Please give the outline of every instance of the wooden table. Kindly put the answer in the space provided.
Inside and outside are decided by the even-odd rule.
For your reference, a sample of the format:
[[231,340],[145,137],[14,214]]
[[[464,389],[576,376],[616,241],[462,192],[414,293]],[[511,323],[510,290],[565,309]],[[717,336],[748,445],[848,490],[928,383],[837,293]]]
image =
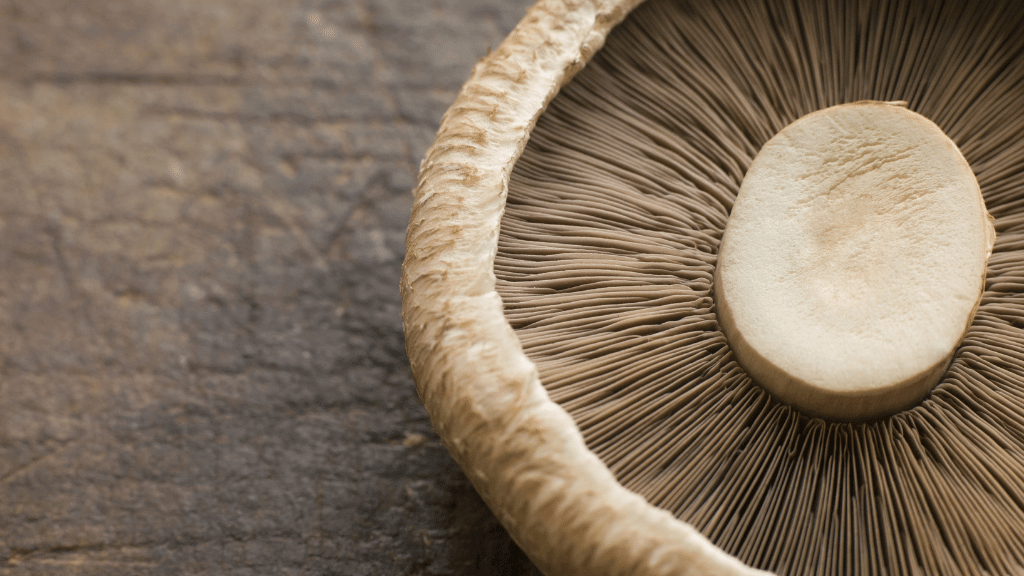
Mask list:
[[175,0],[0,0],[0,574],[448,575],[537,573],[486,509],[436,438],[416,396],[404,351],[398,289],[405,231],[418,164],[444,111],[474,63],[519,20],[531,0]]

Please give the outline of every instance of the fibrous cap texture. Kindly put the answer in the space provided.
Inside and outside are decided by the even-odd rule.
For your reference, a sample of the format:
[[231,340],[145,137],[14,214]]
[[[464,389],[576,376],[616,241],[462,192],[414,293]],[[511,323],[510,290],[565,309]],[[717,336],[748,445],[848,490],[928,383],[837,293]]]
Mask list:
[[496,51],[480,62],[449,110],[422,165],[407,237],[407,253],[402,277],[403,316],[408,352],[420,395],[445,445],[512,536],[542,570],[549,574],[626,575],[733,575],[758,573],[709,543],[693,528],[621,486],[608,469],[588,448],[570,416],[549,398],[502,311],[493,272],[498,230],[512,168],[534,123],[554,94],[598,50],[607,34],[640,0],[541,0]]
[[816,111],[787,126],[763,146],[746,173],[723,237],[716,274],[716,305],[720,321],[741,366],[776,397],[812,415],[851,420],[878,417],[898,411],[921,399],[943,375],[977,308],[984,285],[986,264],[996,237],[977,180],[956,145],[932,121],[895,103],[864,101]]

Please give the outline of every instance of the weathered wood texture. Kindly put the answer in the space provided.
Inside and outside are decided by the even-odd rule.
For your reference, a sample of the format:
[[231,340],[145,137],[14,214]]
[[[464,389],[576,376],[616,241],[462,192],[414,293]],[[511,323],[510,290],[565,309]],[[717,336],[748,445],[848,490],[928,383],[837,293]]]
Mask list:
[[520,19],[531,0],[85,0],[0,0],[0,574],[228,575],[533,574],[533,569],[482,504],[433,434],[415,394],[404,351],[397,284],[416,168],[442,114],[474,63]]

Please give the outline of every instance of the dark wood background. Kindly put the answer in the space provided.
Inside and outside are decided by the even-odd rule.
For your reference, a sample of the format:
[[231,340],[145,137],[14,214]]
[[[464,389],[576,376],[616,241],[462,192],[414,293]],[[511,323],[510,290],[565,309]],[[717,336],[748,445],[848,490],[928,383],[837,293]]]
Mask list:
[[403,346],[398,285],[406,225],[418,163],[469,68],[522,17],[530,0],[0,0],[0,575],[385,575],[534,574],[534,570],[493,518],[440,444],[415,393]]

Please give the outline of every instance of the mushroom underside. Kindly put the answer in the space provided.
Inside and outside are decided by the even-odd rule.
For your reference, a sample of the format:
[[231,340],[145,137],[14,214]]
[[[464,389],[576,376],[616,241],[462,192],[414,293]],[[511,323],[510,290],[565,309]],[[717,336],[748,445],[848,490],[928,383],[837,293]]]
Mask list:
[[[571,414],[587,442],[623,485],[698,528],[718,546],[752,566],[786,574],[1010,573],[1024,565],[1024,145],[1024,32],[1024,9],[1012,2],[872,2],[648,0],[611,33],[603,49],[554,99],[539,120],[511,176],[494,269],[507,316],[550,396]],[[712,289],[718,244],[745,170],[763,143],[792,121],[818,109],[856,100],[907,101],[909,108],[933,120],[957,143],[976,175],[998,232],[979,309],[945,376],[929,396],[911,409],[869,423],[843,423],[811,418],[771,398],[737,366],[716,321]]]

